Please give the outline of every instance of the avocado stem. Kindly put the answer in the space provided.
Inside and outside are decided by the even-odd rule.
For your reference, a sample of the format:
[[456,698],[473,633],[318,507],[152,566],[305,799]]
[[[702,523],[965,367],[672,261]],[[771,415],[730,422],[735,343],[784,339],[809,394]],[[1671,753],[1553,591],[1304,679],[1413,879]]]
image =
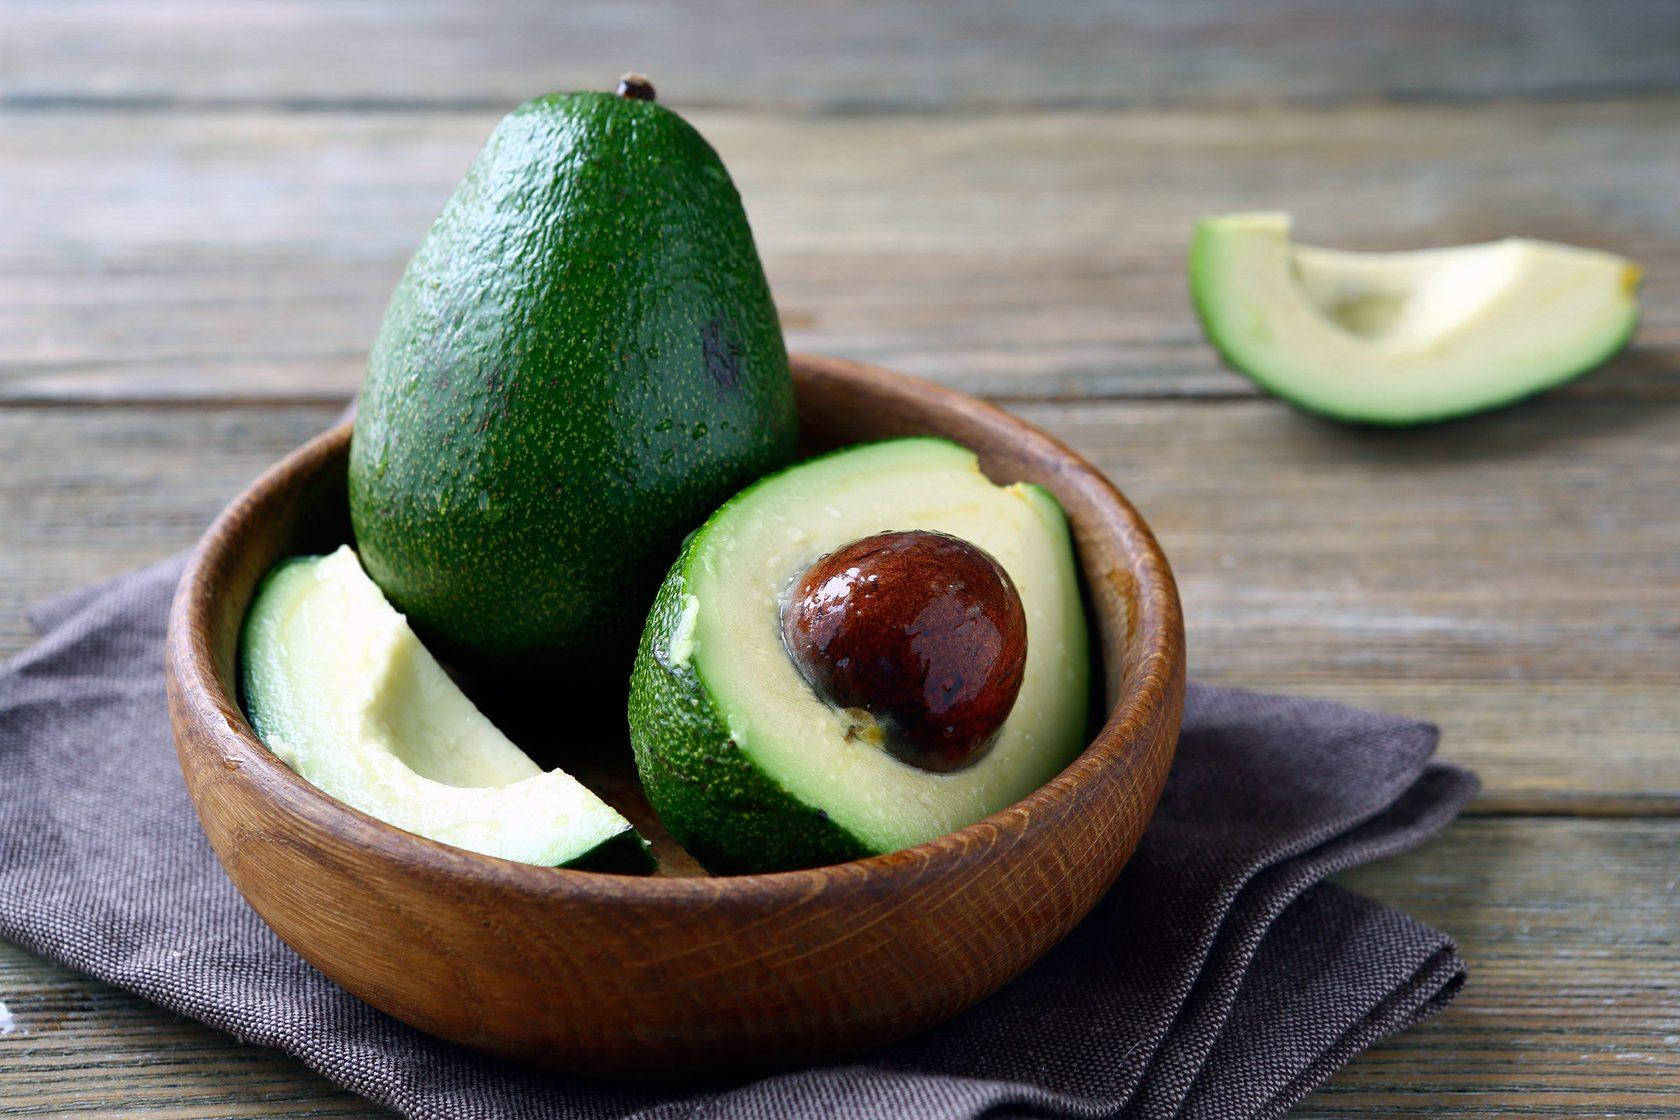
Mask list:
[[648,76],[632,71],[622,75],[617,86],[617,95],[629,99],[651,101],[656,100],[656,91]]

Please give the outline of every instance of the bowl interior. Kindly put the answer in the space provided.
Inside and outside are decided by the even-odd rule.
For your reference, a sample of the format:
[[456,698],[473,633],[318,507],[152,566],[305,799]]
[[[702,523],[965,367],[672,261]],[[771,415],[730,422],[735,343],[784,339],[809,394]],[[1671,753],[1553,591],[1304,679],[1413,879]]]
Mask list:
[[[1071,518],[1090,629],[1094,679],[1105,683],[1100,693],[1093,689],[1091,730],[1119,721],[1125,708],[1161,703],[1164,698],[1139,692],[1149,682],[1137,671],[1181,639],[1171,575],[1141,519],[1091,466],[1045,435],[970,397],[854,363],[795,355],[793,361],[799,392],[801,453],[810,454],[864,441],[920,434],[944,435],[972,447],[993,482],[1035,481],[1056,493]],[[257,484],[245,499],[261,507],[247,511],[271,532],[239,532],[237,546],[219,551],[214,608],[206,613],[205,651],[213,669],[214,685],[237,723],[244,724],[235,663],[239,629],[255,585],[273,564],[288,556],[325,552],[353,540],[346,499],[347,423],[296,454],[282,486]],[[497,693],[463,677],[460,683],[497,724],[544,766],[562,765],[627,817],[652,842],[660,876],[686,878],[709,875],[665,830],[643,795],[631,761],[620,707],[605,703],[588,732],[567,742],[562,756],[553,751],[542,728],[552,709],[530,705],[518,693]],[[397,832],[369,818],[374,829]]]

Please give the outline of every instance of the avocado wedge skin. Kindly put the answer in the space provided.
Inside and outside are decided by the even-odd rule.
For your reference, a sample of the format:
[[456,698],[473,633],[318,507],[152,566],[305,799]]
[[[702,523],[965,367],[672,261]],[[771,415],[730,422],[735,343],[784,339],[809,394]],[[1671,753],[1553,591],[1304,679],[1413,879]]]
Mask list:
[[371,577],[442,653],[483,675],[591,683],[622,682],[648,602],[682,535],[739,486],[792,460],[796,423],[792,385],[777,315],[739,196],[715,152],[683,118],[650,101],[586,92],[543,96],[518,107],[499,124],[406,269],[372,351],[350,451],[349,498],[359,551]]
[[561,865],[563,869],[643,876],[656,871],[657,862],[647,841],[634,832],[626,832],[610,838],[594,848]]
[[1600,347],[1584,354],[1578,361],[1562,365],[1549,376],[1534,380],[1511,392],[1494,394],[1471,402],[1430,409],[1415,409],[1399,412],[1340,407],[1302,392],[1285,378],[1274,376],[1246,359],[1233,346],[1211,306],[1217,284],[1213,259],[1218,250],[1217,218],[1204,218],[1196,224],[1188,259],[1190,301],[1205,336],[1226,367],[1248,378],[1264,391],[1309,414],[1353,426],[1396,429],[1425,426],[1503,408],[1537,396],[1599,368],[1624,349],[1637,333],[1640,315],[1636,303],[1618,332],[1611,334]]
[[[779,867],[801,867],[836,863],[872,855],[872,850],[821,812],[794,798],[745,755],[734,742],[712,696],[690,662],[677,662],[670,653],[683,616],[688,587],[684,572],[697,553],[703,528],[690,536],[655,597],[631,675],[629,707],[632,746],[644,792],[667,829],[709,872],[735,874],[762,869],[766,852],[776,852]],[[642,730],[652,725],[661,728],[657,739]]]

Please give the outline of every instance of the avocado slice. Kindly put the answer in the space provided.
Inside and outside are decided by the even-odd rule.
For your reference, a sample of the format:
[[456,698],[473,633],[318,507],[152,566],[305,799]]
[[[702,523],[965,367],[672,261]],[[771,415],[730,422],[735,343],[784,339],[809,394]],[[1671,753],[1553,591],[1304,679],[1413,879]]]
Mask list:
[[1197,224],[1189,264],[1191,297],[1208,337],[1229,365],[1275,394],[1307,410],[1343,420],[1384,425],[1407,425],[1449,418],[1504,405],[1569,380],[1604,363],[1630,340],[1637,324],[1640,268],[1624,258],[1598,251],[1536,240],[1514,239],[1459,247],[1388,253],[1345,252],[1293,244],[1286,213],[1244,213],[1205,218]]
[[500,122],[427,235],[397,286],[371,353],[349,456],[349,497],[357,545],[368,574],[446,660],[500,677],[622,689],[647,605],[682,537],[732,492],[794,458],[796,420],[792,382],[777,314],[737,189],[712,147],[682,118],[654,101],[646,80],[627,76],[621,93],[555,93],[522,104]]
[[[1018,800],[1063,769],[1084,748],[1089,682],[1087,632],[1066,516],[1050,493],[1035,485],[996,486],[981,473],[974,452],[946,440],[917,437],[864,445],[808,461],[761,481],[729,500],[689,538],[655,598],[632,674],[629,719],[635,757],[645,792],[667,829],[709,870],[726,873],[774,870],[828,863],[905,848],[970,824]],[[946,774],[918,769],[852,731],[852,718],[823,701],[803,679],[784,647],[779,619],[789,587],[814,561],[860,538],[897,530],[934,530],[971,542],[996,559],[1012,580],[1027,618],[1026,657],[1019,692],[989,752],[973,765]]]
[[491,724],[453,682],[363,571],[353,550],[344,545],[330,555],[286,560],[265,577],[244,622],[239,649],[245,710],[260,739],[287,765],[324,792],[382,821],[444,843],[518,862],[629,871],[652,870],[647,847],[624,818],[560,769],[544,772]]

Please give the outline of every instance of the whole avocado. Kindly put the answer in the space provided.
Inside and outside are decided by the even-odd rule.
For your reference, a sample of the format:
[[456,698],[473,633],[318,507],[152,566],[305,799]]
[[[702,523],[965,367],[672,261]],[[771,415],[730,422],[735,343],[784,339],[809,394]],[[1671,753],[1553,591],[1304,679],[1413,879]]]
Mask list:
[[618,94],[584,92],[547,95],[520,105],[497,126],[416,253],[396,288],[370,358],[350,450],[348,502],[365,569],[398,608],[457,661],[482,672],[523,677],[564,673],[584,680],[623,679],[652,595],[684,535],[740,486],[792,460],[795,438],[794,392],[778,318],[738,193],[715,151],[684,119],[656,104],[646,80],[627,75]]

